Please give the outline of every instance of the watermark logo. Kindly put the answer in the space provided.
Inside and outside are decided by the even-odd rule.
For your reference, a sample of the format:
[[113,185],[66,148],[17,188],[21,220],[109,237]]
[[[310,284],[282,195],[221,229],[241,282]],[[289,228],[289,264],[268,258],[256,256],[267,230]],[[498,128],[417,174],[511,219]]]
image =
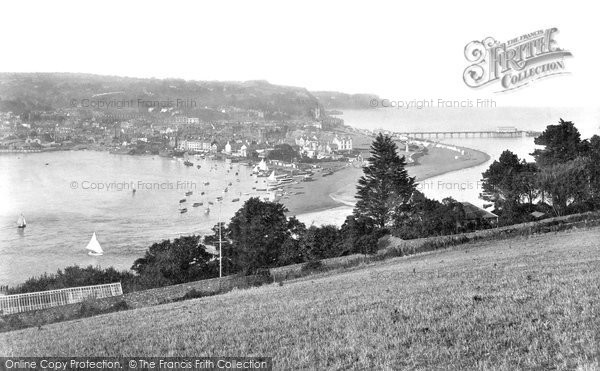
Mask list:
[[94,180],[74,180],[69,182],[69,186],[72,190],[116,192],[129,191],[158,191],[181,190],[186,190],[186,191],[199,189],[199,184],[194,181],[186,180],[161,181],[127,180],[100,181]]
[[564,59],[573,55],[569,51],[559,48],[555,39],[558,29],[553,27],[545,30],[540,30],[514,38],[505,42],[500,42],[491,37],[487,37],[481,41],[472,41],[466,45],[464,51],[465,57],[470,64],[464,71],[463,78],[466,85],[472,88],[477,88],[497,83],[501,86],[497,92],[507,91],[522,87],[536,80],[547,77],[566,73]]
[[71,98],[70,103],[71,107],[76,108],[109,109],[131,109],[133,108],[140,109],[165,110],[170,108],[185,109],[197,108],[199,103],[194,99],[181,99],[183,98],[160,100],[130,99],[115,99],[85,98],[81,99]]
[[417,182],[416,189],[421,192],[428,191],[460,191],[479,190],[483,190],[483,183],[481,180],[477,181],[466,180],[460,181],[455,181],[439,180],[436,182],[432,180]]
[[402,110],[413,110],[453,108],[497,108],[497,102],[492,99],[474,99],[453,100],[440,98],[408,99],[399,99],[395,100],[386,98],[382,99],[374,98],[369,101],[369,106],[372,108],[390,108]]

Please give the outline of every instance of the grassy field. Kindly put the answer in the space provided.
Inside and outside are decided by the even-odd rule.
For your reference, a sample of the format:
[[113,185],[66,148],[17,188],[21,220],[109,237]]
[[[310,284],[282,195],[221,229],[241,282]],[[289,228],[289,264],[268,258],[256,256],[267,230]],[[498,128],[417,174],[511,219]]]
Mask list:
[[374,263],[342,272],[332,272],[310,277],[212,297],[105,315],[31,329],[0,334],[0,356],[111,356],[174,355],[197,356],[273,356],[276,369],[399,369],[569,369],[598,370],[600,355],[600,227],[497,241],[471,243],[442,251]]

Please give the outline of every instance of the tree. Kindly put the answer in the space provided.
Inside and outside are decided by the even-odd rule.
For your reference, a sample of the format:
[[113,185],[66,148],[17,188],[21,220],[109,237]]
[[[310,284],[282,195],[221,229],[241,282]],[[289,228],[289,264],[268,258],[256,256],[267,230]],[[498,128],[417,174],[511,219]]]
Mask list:
[[[205,236],[203,241],[205,245],[213,247],[218,253],[220,248],[223,250],[221,255],[222,263],[222,274],[227,275],[235,273],[242,269],[234,264],[236,252],[231,246],[231,241],[225,237],[226,222],[221,222],[214,225],[212,229],[213,234]],[[221,236],[219,233],[219,223],[221,226]]]
[[320,227],[312,226],[307,229],[300,241],[300,250],[305,258],[306,261],[317,260],[339,256],[341,252],[340,245],[340,232],[339,228],[333,225],[327,225]]
[[546,129],[534,142],[539,145],[544,145],[545,149],[536,149],[533,154],[541,170],[537,178],[539,189],[543,195],[549,197],[551,206],[556,215],[562,215],[566,213],[583,211],[596,208],[600,205],[600,137],[595,136],[589,140],[581,140],[579,132],[572,122],[561,119],[558,125],[549,125]]
[[187,236],[174,239],[173,242],[167,240],[151,245],[143,257],[136,260],[131,269],[138,274],[144,286],[151,287],[155,287],[175,284],[215,277],[218,276],[218,262],[212,259],[213,257],[200,242],[200,236]]
[[484,191],[483,200],[494,202],[495,210],[503,219],[515,221],[520,220],[527,209],[521,206],[526,199],[530,206],[539,193],[538,190],[536,176],[538,169],[536,165],[519,159],[517,155],[506,149],[501,155],[499,160],[494,161],[486,171],[482,174],[483,178],[483,182],[482,187]]
[[301,240],[306,232],[306,226],[294,217],[289,218],[287,228],[290,233],[289,238],[286,239],[281,248],[278,263],[279,266],[302,263],[306,261],[306,257],[301,248]]
[[[568,206],[575,205],[583,206],[588,200],[590,196],[590,192],[587,169],[587,163],[585,159],[581,158],[576,159],[565,163],[560,163],[550,166],[544,167],[540,173],[538,179],[540,189],[550,198],[551,205],[556,216],[568,214]],[[579,212],[584,210],[575,210]]]
[[250,198],[234,215],[226,229],[222,232],[231,242],[231,249],[236,252],[233,257],[233,264],[241,268],[247,273],[252,273],[261,268],[274,267],[278,265],[284,244],[293,234],[299,226],[295,222],[289,223],[285,216],[286,208],[279,203],[267,202],[262,201],[258,198]]
[[526,162],[523,160],[522,164],[519,170],[518,176],[516,180],[517,182],[517,189],[520,196],[520,200],[525,199],[529,205],[533,205],[534,201],[540,194],[537,183],[537,174],[539,170],[538,166],[534,163]]
[[462,204],[451,198],[446,198],[441,202],[426,198],[420,191],[415,191],[406,212],[395,224],[393,234],[404,239],[410,239],[452,234],[458,233],[463,225],[465,218],[465,212]]
[[294,158],[298,157],[298,152],[291,145],[287,144],[281,144],[275,146],[273,150],[268,154],[268,158],[274,160],[278,160],[283,161],[292,162]]
[[445,226],[444,230],[449,234],[454,233],[459,233],[462,227],[464,230],[464,223],[466,219],[466,212],[463,204],[457,201],[451,197],[447,197],[442,200],[442,204],[446,210],[441,210],[442,215],[438,218],[445,223],[444,226]]
[[590,140],[589,151],[589,155],[587,167],[587,171],[589,175],[590,189],[590,194],[592,201],[596,207],[600,206],[600,136],[594,135]]
[[362,216],[349,215],[346,219],[340,230],[340,236],[341,242],[340,247],[341,251],[340,255],[344,255],[353,253],[370,254],[375,253],[378,248],[377,241],[388,231],[384,229],[378,229],[375,224],[373,219]]
[[416,187],[414,177],[409,177],[405,168],[406,164],[404,156],[398,157],[396,145],[389,136],[380,133],[371,146],[371,156],[368,160],[369,164],[363,168],[364,175],[359,179],[357,201],[354,211],[354,215],[371,218],[379,228],[383,228],[392,224],[396,215],[409,200]]
[[548,125],[545,131],[538,137],[534,141],[536,145],[544,145],[545,149],[536,149],[532,154],[535,158],[538,165],[542,167],[554,165],[558,163],[564,163],[572,160],[581,155],[585,155],[589,148],[589,143],[586,141],[581,141],[579,132],[571,121],[565,121],[561,118],[558,125]]

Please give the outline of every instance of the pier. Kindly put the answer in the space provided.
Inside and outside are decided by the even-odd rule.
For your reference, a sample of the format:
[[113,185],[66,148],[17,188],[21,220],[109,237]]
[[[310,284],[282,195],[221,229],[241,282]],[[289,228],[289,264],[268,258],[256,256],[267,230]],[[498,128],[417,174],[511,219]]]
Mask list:
[[402,136],[417,139],[432,139],[455,138],[507,138],[530,137],[538,137],[542,132],[533,131],[515,130],[513,131],[487,130],[485,131],[430,131],[408,132],[395,132],[395,136]]

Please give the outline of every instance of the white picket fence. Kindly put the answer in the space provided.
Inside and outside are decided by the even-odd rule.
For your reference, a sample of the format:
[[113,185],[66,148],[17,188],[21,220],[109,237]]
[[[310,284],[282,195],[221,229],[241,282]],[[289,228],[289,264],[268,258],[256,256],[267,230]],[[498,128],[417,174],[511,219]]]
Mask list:
[[0,315],[16,313],[49,308],[63,305],[77,303],[92,298],[102,298],[123,295],[121,283],[116,283],[79,287],[61,289],[38,292],[27,293],[4,296],[0,296]]

